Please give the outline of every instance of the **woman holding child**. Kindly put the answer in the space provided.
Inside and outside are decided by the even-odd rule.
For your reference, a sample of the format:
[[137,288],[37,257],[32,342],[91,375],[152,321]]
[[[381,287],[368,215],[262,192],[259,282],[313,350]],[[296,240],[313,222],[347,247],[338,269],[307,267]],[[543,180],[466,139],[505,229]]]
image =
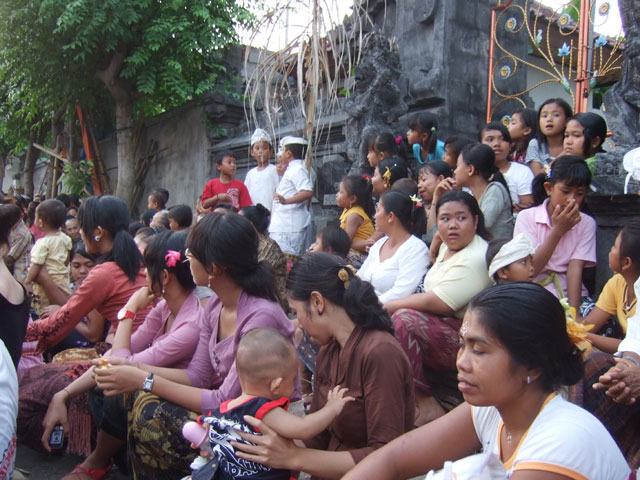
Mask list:
[[305,255],[292,269],[287,284],[290,308],[296,312],[301,328],[316,342],[321,345],[316,364],[313,401],[310,410],[314,413],[326,405],[330,390],[337,385],[348,388],[344,396],[353,397],[326,430],[301,447],[277,434],[262,421],[249,418],[250,423],[262,432],[263,436],[241,435],[254,445],[232,443],[241,458],[275,467],[308,472],[316,478],[338,478],[373,451],[410,429],[414,419],[414,405],[410,366],[403,351],[393,337],[391,319],[380,306],[372,286],[358,278],[351,269],[335,256],[323,253]]
[[417,425],[426,423],[443,414],[444,410],[434,396],[432,381],[427,372],[435,371],[439,377],[448,372],[452,374],[455,370],[455,356],[458,349],[458,332],[466,305],[474,295],[490,285],[485,257],[489,235],[484,226],[484,218],[477,201],[468,193],[456,190],[445,193],[438,201],[435,208],[439,236],[444,240],[436,261],[424,278],[424,292],[386,302],[384,308],[392,314],[396,337],[406,352],[412,365],[418,410]]
[[[224,401],[237,397],[242,391],[235,367],[236,352],[240,339],[250,330],[260,327],[272,327],[293,340],[293,327],[278,304],[274,280],[269,267],[258,259],[258,234],[249,221],[238,214],[214,212],[203,218],[192,230],[187,241],[189,262],[196,285],[210,286],[214,293],[205,308],[198,345],[191,361],[186,368],[162,368],[139,362],[111,357],[109,361],[113,367],[96,370],[98,384],[107,396],[140,391],[144,386],[145,393],[124,396],[129,419],[127,437],[133,472],[137,479],[175,479],[189,473],[189,459],[194,457],[196,452],[191,449],[180,433],[184,423],[216,408]],[[293,397],[299,399],[299,387],[296,381],[296,392]]]

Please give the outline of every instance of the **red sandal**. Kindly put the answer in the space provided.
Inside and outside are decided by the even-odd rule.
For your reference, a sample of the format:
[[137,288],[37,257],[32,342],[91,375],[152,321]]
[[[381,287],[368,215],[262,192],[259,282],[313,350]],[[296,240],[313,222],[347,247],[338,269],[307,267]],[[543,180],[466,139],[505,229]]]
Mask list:
[[95,469],[83,467],[81,465],[77,465],[73,471],[61,478],[61,480],[101,480],[107,475],[111,468],[111,465],[101,469]]

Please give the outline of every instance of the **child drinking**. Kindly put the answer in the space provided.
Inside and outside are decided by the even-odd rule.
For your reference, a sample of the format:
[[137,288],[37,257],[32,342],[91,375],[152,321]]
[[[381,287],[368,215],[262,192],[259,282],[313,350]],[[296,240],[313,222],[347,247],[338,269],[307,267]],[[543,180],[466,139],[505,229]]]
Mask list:
[[536,111],[532,109],[522,109],[512,112],[508,128],[512,143],[513,149],[510,155],[510,160],[519,163],[524,164],[527,150],[531,140],[536,137],[538,120]]
[[367,145],[368,149],[367,159],[369,164],[374,169],[382,159],[397,156],[404,157],[404,151],[400,147],[402,144],[402,136],[395,137],[389,132],[383,132],[370,138]]
[[[36,217],[35,222],[40,230],[44,232],[44,236],[37,241],[31,251],[31,264],[25,280],[25,288],[30,291],[34,281],[44,266],[49,275],[57,286],[68,295],[71,294],[69,282],[69,256],[72,246],[72,240],[60,230],[64,223],[66,215],[66,208],[60,200],[45,200],[36,209]],[[38,283],[34,283],[33,288],[34,297],[32,302],[38,314],[42,314],[43,308],[51,304],[45,292]]]
[[544,173],[551,165],[554,159],[562,154],[563,148],[564,131],[567,121],[573,114],[572,109],[567,102],[559,98],[547,100],[543,103],[538,111],[538,119],[539,131],[537,137],[530,141],[525,158],[525,162],[531,169],[534,175]]
[[453,174],[452,170],[448,164],[441,160],[434,160],[427,163],[420,169],[418,179],[418,194],[421,199],[426,221],[424,239],[427,244],[430,245],[437,230],[435,212],[431,216],[431,210],[433,202],[433,196],[436,188],[439,183],[446,178],[451,178]]
[[346,260],[350,250],[350,246],[351,242],[349,237],[343,229],[335,225],[328,225],[318,233],[314,242],[309,249],[310,252],[324,252],[333,254]]
[[236,170],[236,157],[233,152],[226,150],[217,154],[216,159],[216,167],[220,173],[220,177],[210,180],[203,189],[201,201],[204,209],[215,209],[218,203],[227,203],[232,205],[237,209],[252,205],[252,201],[246,186],[243,182],[234,178]]
[[415,113],[409,117],[408,122],[407,141],[412,147],[414,156],[420,164],[436,159],[442,159],[445,152],[443,142],[437,139],[436,132],[438,127],[436,116],[428,112]]
[[593,175],[595,166],[595,154],[603,151],[602,146],[606,138],[607,132],[607,127],[606,122],[601,116],[591,112],[576,114],[570,118],[565,129],[563,146],[564,154],[577,156],[584,159]]
[[[581,280],[584,266],[594,266],[596,261],[596,224],[593,218],[579,211],[591,183],[591,174],[585,161],[575,156],[563,156],[555,160],[549,176],[540,175],[535,178],[533,188],[537,206],[520,212],[516,221],[514,234],[526,233],[536,248],[534,260],[535,281],[560,298],[568,298],[568,303],[584,316],[584,312],[579,311],[583,298],[587,305],[587,291]],[[545,196],[549,197],[542,201]]]
[[531,169],[524,165],[514,162],[509,161],[508,157],[511,149],[511,139],[509,131],[501,122],[491,122],[482,129],[479,136],[480,142],[489,146],[493,149],[495,156],[495,165],[504,177],[508,186],[514,212],[518,212],[523,209],[528,208],[533,204],[533,198],[531,186],[534,177]]
[[256,431],[244,420],[244,416],[249,415],[261,420],[278,434],[290,439],[309,440],[324,431],[341,412],[346,403],[355,399],[351,397],[343,397],[347,389],[337,386],[329,391],[327,402],[323,408],[302,418],[287,412],[290,397],[294,391],[298,369],[296,350],[290,340],[275,329],[267,328],[256,328],[246,333],[240,341],[237,350],[235,364],[242,391],[240,396],[222,403],[218,409],[198,418],[198,423],[208,426],[209,443],[219,462],[215,479],[260,478],[289,480],[291,476],[290,470],[279,470],[237,458],[230,441],[246,443],[234,430],[252,434]]
[[273,150],[270,135],[264,130],[259,128],[254,131],[251,137],[251,156],[257,161],[257,166],[250,170],[245,177],[245,184],[247,188],[254,205],[261,204],[269,210],[272,208],[273,196],[278,186],[279,181],[277,169],[275,165],[270,164],[270,160]]
[[533,282],[534,277],[533,256],[535,250],[528,236],[522,233],[517,235],[511,240],[506,239],[495,242],[491,242],[487,251],[487,262],[489,266],[488,272],[491,279],[497,284],[511,282]]
[[355,268],[359,268],[366,257],[366,240],[375,232],[371,218],[373,211],[373,203],[371,195],[372,188],[368,181],[361,176],[347,176],[342,179],[336,197],[337,207],[342,207],[343,211],[340,217],[340,226],[349,236],[351,249],[348,256],[348,260]]
[[594,334],[600,332],[614,314],[622,331],[625,335],[627,331],[627,320],[636,313],[636,304],[637,300],[633,286],[640,276],[640,223],[637,219],[622,227],[609,253],[609,267],[614,273],[613,277],[609,279],[603,288],[594,308],[585,318],[583,323],[595,326],[587,336],[594,346],[607,353],[616,353],[621,339]]
[[286,168],[275,194],[273,195],[272,216],[269,232],[270,236],[276,241],[284,253],[300,255],[304,252],[306,242],[307,230],[310,225],[310,216],[306,202],[312,198],[312,186],[307,169],[302,159],[305,151],[306,142],[303,138],[287,136],[281,139],[278,154]]

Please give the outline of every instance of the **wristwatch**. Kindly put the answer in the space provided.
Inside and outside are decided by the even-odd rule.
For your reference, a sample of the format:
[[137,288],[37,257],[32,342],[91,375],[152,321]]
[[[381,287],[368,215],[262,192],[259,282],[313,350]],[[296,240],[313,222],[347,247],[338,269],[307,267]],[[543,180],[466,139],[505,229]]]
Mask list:
[[628,360],[635,364],[636,366],[640,367],[640,363],[637,359],[630,355],[625,355],[624,352],[618,351],[612,355],[615,357],[620,358],[622,358]]
[[129,310],[124,307],[118,311],[117,315],[117,319],[120,321],[125,319],[128,318],[135,320],[136,316],[136,313]]
[[154,376],[153,372],[149,372],[144,382],[143,387],[143,391],[147,392],[151,392],[153,385],[154,380]]

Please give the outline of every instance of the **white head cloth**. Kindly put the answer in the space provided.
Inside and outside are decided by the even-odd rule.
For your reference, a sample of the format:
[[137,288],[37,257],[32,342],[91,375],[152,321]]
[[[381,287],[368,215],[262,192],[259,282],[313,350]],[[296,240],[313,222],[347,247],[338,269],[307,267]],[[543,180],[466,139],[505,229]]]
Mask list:
[[498,270],[511,264],[512,263],[535,253],[535,249],[527,234],[521,233],[514,237],[511,241],[502,246],[491,262],[489,269],[489,276],[492,278]]
[[251,146],[258,142],[265,141],[271,145],[272,144],[270,135],[264,130],[260,128],[257,128],[253,133],[251,137]]
[[276,156],[282,156],[284,149],[287,145],[298,144],[306,146],[307,144],[306,140],[300,137],[290,136],[285,136],[280,140],[279,145],[279,149]]

